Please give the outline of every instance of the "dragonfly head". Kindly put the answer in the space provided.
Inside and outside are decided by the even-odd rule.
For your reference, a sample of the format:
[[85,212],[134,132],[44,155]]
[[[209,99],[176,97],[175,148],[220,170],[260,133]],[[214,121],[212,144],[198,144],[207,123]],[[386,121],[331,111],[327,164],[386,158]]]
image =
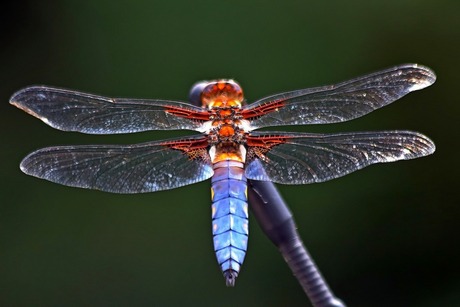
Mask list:
[[203,81],[196,83],[192,88],[189,95],[189,99],[191,103],[201,106],[207,109],[211,109],[215,107],[241,107],[244,102],[243,92],[240,85],[235,81],[231,79],[218,79],[220,80]]

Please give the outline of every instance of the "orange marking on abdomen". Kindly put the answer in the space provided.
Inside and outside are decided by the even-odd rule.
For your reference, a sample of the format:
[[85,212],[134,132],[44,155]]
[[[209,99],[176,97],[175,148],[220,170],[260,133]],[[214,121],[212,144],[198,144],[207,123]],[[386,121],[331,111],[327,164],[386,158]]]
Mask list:
[[237,153],[228,152],[224,153],[221,153],[217,154],[212,162],[213,163],[217,163],[217,162],[230,160],[232,161],[243,162],[243,158]]

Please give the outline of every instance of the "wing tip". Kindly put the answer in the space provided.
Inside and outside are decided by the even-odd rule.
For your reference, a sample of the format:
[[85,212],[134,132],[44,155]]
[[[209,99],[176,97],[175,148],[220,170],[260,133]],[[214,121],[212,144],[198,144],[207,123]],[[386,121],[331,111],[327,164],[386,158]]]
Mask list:
[[433,154],[436,150],[436,146],[435,144],[430,138],[423,134],[419,133],[418,134],[421,140],[423,140],[424,144],[424,154],[421,155],[424,156],[425,156]]
[[29,86],[21,89],[15,92],[10,98],[9,103],[31,115],[40,119],[43,119],[36,112],[32,110],[32,103],[38,95],[37,92],[38,91],[46,89],[48,87],[41,85],[32,85],[34,86]]
[[10,103],[11,104],[16,105],[20,103],[22,101],[24,101],[24,97],[23,96],[24,94],[32,91],[43,90],[44,90],[51,87],[49,87],[44,85],[32,85],[23,88],[17,91],[11,96],[9,101]]
[[407,136],[406,142],[402,146],[402,156],[394,161],[402,160],[406,160],[419,158],[427,156],[433,154],[436,150],[436,146],[434,142],[430,138],[423,134],[419,132],[411,131],[401,131],[401,133],[405,133]]
[[419,158],[427,156],[433,154],[436,150],[436,145],[429,137],[422,133],[416,131],[406,130],[387,131],[391,134],[395,133],[399,134],[399,139],[396,143],[400,149],[401,153],[396,159],[389,161],[381,161],[384,162],[390,162],[402,160],[406,160]]
[[434,71],[430,68],[426,66],[420,64],[414,63],[407,63],[409,64],[404,64],[396,67],[396,69],[407,69],[412,70],[412,78],[408,80],[413,84],[409,91],[420,90],[429,86],[435,83],[437,77]]
[[28,175],[30,175],[25,164],[26,164],[26,161],[27,157],[25,158],[20,162],[19,167],[22,172]]
[[22,99],[22,95],[30,89],[30,87],[26,87],[17,91],[10,97],[9,102],[10,104],[15,106],[21,109],[23,109],[23,105],[21,103]]
[[23,158],[19,165],[20,170],[25,174],[37,177],[36,172],[31,171],[31,169],[29,166],[29,165],[36,155],[36,154],[41,152],[42,150],[43,149],[39,149],[37,150],[32,152]]
[[30,108],[28,107],[26,103],[21,103],[21,101],[10,99],[10,104],[15,106],[20,109],[36,118],[40,119],[42,121],[48,125],[54,128],[58,129],[63,130],[57,126],[45,117],[39,114]]

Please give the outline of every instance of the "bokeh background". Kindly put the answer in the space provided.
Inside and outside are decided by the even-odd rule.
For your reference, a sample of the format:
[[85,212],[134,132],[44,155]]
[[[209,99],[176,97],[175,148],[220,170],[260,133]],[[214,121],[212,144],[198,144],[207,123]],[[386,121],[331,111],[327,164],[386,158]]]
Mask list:
[[436,154],[426,158],[371,167],[330,182],[306,186],[279,186],[280,190],[293,212],[306,245],[334,292],[350,306],[460,306],[459,256],[459,106],[460,2],[455,0],[325,1],[78,1],[11,1],[0,10],[0,131],[1,135],[0,210],[0,306],[304,306],[309,304],[301,288],[276,249],[261,232],[256,220],[252,218],[248,254],[235,288],[226,288],[212,251],[209,181],[169,191],[139,195],[118,195],[61,186],[21,174],[18,164],[26,154],[38,148],[58,144],[134,143],[183,135],[188,132],[160,132],[110,136],[95,136],[57,131],[8,104],[10,95],[22,87],[34,84],[46,84],[112,96],[186,100],[190,86],[198,80],[224,77],[237,79],[242,85],[248,101],[278,92],[333,83],[398,64],[413,62],[430,66],[439,75],[436,83],[370,115],[350,122],[325,126],[286,128],[290,131],[320,132],[407,129],[423,132],[432,138],[437,146]]

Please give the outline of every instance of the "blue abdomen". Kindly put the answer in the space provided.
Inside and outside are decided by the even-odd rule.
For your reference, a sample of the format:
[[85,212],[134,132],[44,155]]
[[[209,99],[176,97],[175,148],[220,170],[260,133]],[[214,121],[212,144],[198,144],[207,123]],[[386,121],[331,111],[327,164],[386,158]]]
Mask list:
[[212,225],[214,248],[218,262],[226,279],[227,286],[233,286],[238,275],[240,267],[244,260],[247,248],[248,234],[248,215],[247,192],[247,181],[244,175],[243,163],[234,161],[222,161],[214,165],[214,174],[211,181],[212,203]]

